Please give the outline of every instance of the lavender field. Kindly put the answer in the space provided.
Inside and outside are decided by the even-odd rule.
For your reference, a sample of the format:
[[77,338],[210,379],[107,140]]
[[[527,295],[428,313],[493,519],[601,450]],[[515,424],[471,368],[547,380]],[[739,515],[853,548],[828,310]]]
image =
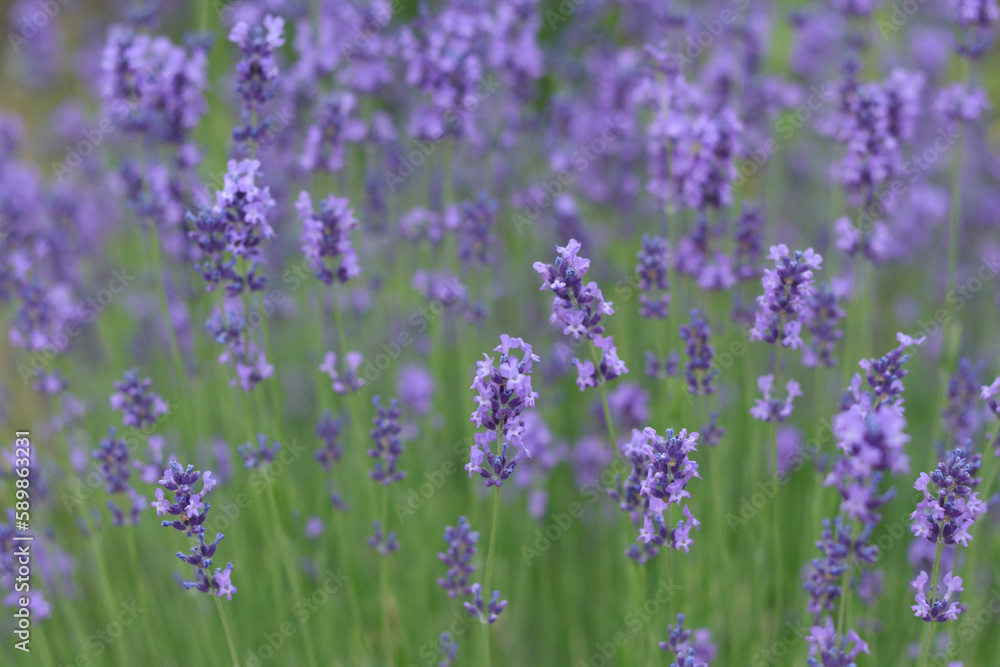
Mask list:
[[76,666],[729,667],[990,667],[1000,664],[1000,154],[998,0],[45,0],[3,0],[0,100],[0,665]]

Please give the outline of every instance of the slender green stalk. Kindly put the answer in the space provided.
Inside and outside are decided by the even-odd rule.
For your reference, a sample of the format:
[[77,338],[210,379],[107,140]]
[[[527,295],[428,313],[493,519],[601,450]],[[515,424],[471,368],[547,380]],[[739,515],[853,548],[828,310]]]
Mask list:
[[[490,589],[493,566],[499,510],[500,498],[500,487],[497,485],[494,497],[494,502],[493,515],[484,580],[484,586],[483,595],[485,603],[488,604],[492,594]],[[484,623],[484,658],[486,667],[492,665],[491,659],[490,642],[490,623]]]
[[[389,613],[389,601],[392,597],[392,593],[388,573],[388,554],[381,557],[379,562],[381,595],[381,616],[383,641],[386,658],[390,664],[394,659],[393,640],[390,626]],[[388,510],[389,506],[388,485],[383,485],[382,512],[382,526],[383,534],[388,535]]]
[[239,667],[239,660],[237,650],[234,642],[225,610],[218,596],[212,595],[219,613],[226,637],[231,659],[234,667]]
[[[606,383],[602,381],[599,385],[605,419],[609,435],[614,456],[615,467],[617,468],[619,463],[619,455],[616,435],[607,398],[606,387]],[[592,341],[590,342],[591,352],[596,369],[599,364],[595,347]]]
[[[931,589],[933,593],[932,601],[938,599],[939,594],[938,587],[938,579],[940,571],[941,556],[944,544],[939,536],[931,581]],[[930,656],[931,640],[931,627],[933,623],[927,622],[921,650],[920,659],[918,663],[919,667],[925,667]]]

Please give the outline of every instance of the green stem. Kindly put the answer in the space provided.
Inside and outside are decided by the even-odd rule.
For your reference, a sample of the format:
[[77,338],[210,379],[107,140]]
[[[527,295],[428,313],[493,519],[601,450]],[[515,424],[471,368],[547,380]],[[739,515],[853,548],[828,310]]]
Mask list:
[[220,615],[233,665],[233,667],[239,667],[239,660],[235,644],[231,632],[226,613],[222,604],[218,596],[212,595]]
[[[492,593],[490,588],[493,566],[500,499],[500,487],[497,485],[494,497],[494,503],[492,523],[485,573],[483,595],[485,604],[489,604]],[[490,623],[484,623],[484,658],[486,667],[490,667],[491,663],[490,638]]]
[[[609,435],[614,456],[615,467],[618,468],[619,456],[616,435],[607,398],[605,382],[602,381],[599,385],[605,419]],[[591,340],[590,345],[591,353],[596,369],[599,365],[599,361],[597,357],[596,348]]]
[[[939,538],[937,545],[935,560],[931,582],[931,591],[933,591],[933,596],[930,601],[931,602],[937,599],[939,594],[938,587],[938,579],[942,552],[944,544]],[[927,621],[918,665],[924,667],[929,659],[930,655],[931,641],[931,627],[933,623]]]

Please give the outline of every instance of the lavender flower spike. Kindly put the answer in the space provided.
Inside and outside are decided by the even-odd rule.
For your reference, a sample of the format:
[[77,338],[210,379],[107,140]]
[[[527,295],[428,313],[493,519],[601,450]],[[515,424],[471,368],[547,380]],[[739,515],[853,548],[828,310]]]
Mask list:
[[330,196],[321,201],[319,214],[315,214],[310,196],[304,189],[300,194],[295,206],[303,227],[300,238],[302,251],[311,268],[322,282],[328,285],[332,284],[335,278],[341,284],[360,275],[361,270],[357,255],[351,241],[350,233],[358,228],[358,223],[347,199]]
[[762,340],[770,344],[778,343],[796,350],[802,345],[801,332],[807,310],[808,297],[813,293],[813,270],[820,268],[823,259],[810,248],[803,252],[797,251],[792,254],[785,245],[771,246],[769,257],[775,262],[775,269],[765,269],[762,281],[764,293],[757,297],[758,309],[750,336],[751,340]]
[[388,408],[383,407],[380,396],[374,396],[373,402],[378,412],[373,419],[373,429],[369,432],[375,443],[375,447],[368,450],[368,455],[376,460],[374,468],[369,472],[370,476],[374,481],[387,486],[405,478],[407,472],[397,470],[398,459],[402,452],[402,443],[399,436],[401,428],[398,420],[401,414],[397,400],[393,399]]
[[500,600],[500,591],[494,590],[488,607],[485,606],[484,600],[482,594],[482,586],[478,583],[472,584],[472,592],[474,599],[472,603],[467,601],[462,604],[472,616],[481,622],[491,624],[495,622],[502,611],[509,604],[507,600]]
[[793,408],[793,402],[796,397],[803,395],[799,383],[791,378],[786,385],[787,396],[783,401],[772,395],[774,376],[770,374],[759,377],[757,383],[763,399],[755,399],[755,406],[749,410],[755,419],[767,422],[783,422],[791,415]]
[[150,390],[152,382],[150,378],[139,380],[137,369],[133,368],[125,373],[121,382],[114,382],[115,391],[110,398],[111,408],[122,412],[124,425],[143,430],[155,424],[159,418],[167,414],[168,410],[168,405],[164,399]]
[[957,619],[964,609],[964,605],[950,600],[953,595],[964,590],[961,577],[954,576],[952,572],[946,573],[943,581],[945,589],[944,596],[940,595],[939,586],[932,584],[929,591],[934,594],[930,602],[926,597],[925,592],[929,577],[925,571],[921,571],[919,576],[910,584],[916,591],[915,600],[916,604],[911,606],[915,616],[927,622],[944,622]]
[[[522,455],[530,455],[523,443],[524,422],[523,415],[525,408],[534,407],[538,394],[532,390],[531,379],[532,363],[541,359],[532,352],[532,347],[521,339],[502,334],[501,345],[493,349],[501,353],[499,366],[495,366],[492,358],[484,354],[484,360],[477,362],[477,372],[471,387],[479,392],[474,400],[477,405],[471,416],[471,421],[486,432],[476,432],[470,452],[470,462],[465,467],[471,478],[476,472],[485,479],[486,486],[500,486],[510,477]],[[515,447],[517,451],[513,459],[508,461],[507,454],[509,446]],[[499,453],[494,454],[492,444],[500,435]],[[521,350],[520,358],[513,354],[513,350]]]
[[447,551],[438,554],[439,559],[449,567],[445,577],[437,579],[437,583],[448,592],[449,597],[474,595],[472,587],[468,582],[469,578],[476,568],[471,562],[473,555],[477,552],[478,532],[473,531],[466,517],[459,517],[457,527],[447,526],[443,537],[448,544]]

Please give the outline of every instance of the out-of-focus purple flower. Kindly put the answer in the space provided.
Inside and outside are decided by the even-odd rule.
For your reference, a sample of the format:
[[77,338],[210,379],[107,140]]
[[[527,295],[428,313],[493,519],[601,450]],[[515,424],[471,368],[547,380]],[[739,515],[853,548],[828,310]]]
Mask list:
[[401,402],[411,408],[418,414],[422,416],[427,415],[431,410],[433,403],[435,384],[433,375],[423,366],[411,364],[400,367],[397,376],[397,394]]
[[442,657],[441,661],[438,663],[438,667],[450,667],[456,659],[459,646],[452,638],[450,632],[442,632],[439,638],[440,647],[439,650]]
[[953,21],[960,26],[969,27],[989,28],[1000,20],[1000,8],[995,0],[948,0],[947,4]]
[[964,123],[978,120],[984,111],[990,109],[991,105],[983,88],[969,87],[962,83],[955,83],[940,90],[935,100],[934,106],[937,113],[952,122]]
[[645,374],[649,377],[661,380],[677,375],[679,364],[679,354],[675,351],[671,351],[667,358],[662,361],[653,351],[646,351],[646,359]]
[[315,451],[315,458],[325,470],[329,470],[331,466],[339,461],[343,453],[343,447],[338,441],[342,427],[342,418],[334,419],[327,409],[317,424],[316,433],[323,443],[323,447]]
[[324,531],[325,527],[323,520],[317,516],[311,516],[306,520],[305,530],[305,534],[308,539],[316,539],[320,537]]
[[338,282],[345,283],[350,279],[359,276],[361,271],[356,252],[351,242],[351,232],[358,228],[357,221],[347,199],[330,196],[321,201],[319,215],[314,212],[312,201],[308,193],[302,190],[296,203],[296,210],[303,226],[300,238],[302,251],[311,268],[319,279],[329,286],[336,277]]
[[659,642],[660,649],[674,653],[677,658],[670,667],[708,667],[715,656],[717,650],[711,640],[711,634],[707,629],[701,628],[694,631],[695,639],[691,639],[692,631],[684,628],[685,615],[678,613],[676,625],[668,625],[668,640]]
[[401,414],[397,400],[393,399],[388,408],[384,407],[379,396],[375,396],[372,401],[376,407],[377,413],[373,420],[373,427],[370,434],[376,446],[368,450],[367,454],[375,460],[375,466],[369,473],[371,478],[380,484],[387,485],[400,481],[406,477],[405,471],[397,470],[398,459],[402,452],[402,442],[399,436],[401,428],[398,420]]
[[[613,390],[608,393],[608,404],[614,424],[626,429],[630,429],[649,422],[649,392],[637,383],[621,383]],[[602,402],[597,400],[592,411],[602,428],[606,428]]]
[[765,228],[765,222],[763,214],[759,206],[744,203],[741,213],[736,222],[734,231],[733,272],[739,281],[751,281],[760,277],[760,271],[759,264],[763,254],[763,240]]
[[[107,438],[101,441],[99,448],[92,451],[91,457],[99,462],[98,472],[105,483],[105,490],[113,496],[122,495],[127,495],[130,501],[130,521],[133,525],[139,522],[139,514],[145,503],[129,483],[130,470],[129,465],[130,452],[125,441],[116,437],[116,430],[111,426]],[[108,507],[112,514],[114,525],[123,525],[124,521],[123,512],[109,499]]]
[[168,413],[168,405],[165,400],[150,389],[152,382],[152,378],[139,379],[138,370],[134,368],[124,374],[122,381],[113,383],[116,391],[110,397],[111,408],[122,412],[124,425],[143,430],[153,426],[160,418]]
[[860,229],[854,226],[850,219],[845,216],[838,219],[835,224],[835,228],[837,236],[836,246],[852,259],[860,255],[866,258],[876,265],[884,262],[890,251],[893,240],[886,224],[880,220],[875,220],[869,229]]
[[690,325],[680,325],[679,336],[686,344],[686,353],[689,359],[685,365],[685,375],[687,379],[689,392],[693,395],[706,395],[714,393],[715,389],[712,383],[719,371],[713,367],[714,361],[714,347],[708,342],[711,330],[707,321],[695,308],[691,313],[691,320]]
[[834,9],[848,16],[855,17],[864,17],[869,16],[878,4],[880,0],[832,0],[831,5]]
[[444,239],[445,226],[440,214],[435,211],[420,207],[416,207],[401,215],[399,221],[400,230],[405,238],[410,241],[419,242],[425,239],[435,246]]
[[[961,603],[949,601],[953,595],[964,590],[962,586],[963,580],[951,572],[945,574],[943,582],[945,589],[943,596],[938,586],[932,585],[929,591],[926,588],[929,578],[925,571],[921,571],[919,575],[911,584],[916,592],[915,600],[916,604],[911,606],[915,617],[920,618],[926,622],[943,622],[957,620],[965,607]],[[925,592],[931,592],[932,597],[929,601]]]
[[245,335],[247,323],[245,319],[228,310],[225,320],[217,309],[205,325],[210,334],[217,342],[226,346],[226,350],[218,357],[219,365],[232,366],[236,376],[230,380],[231,386],[238,386],[245,392],[251,391],[257,384],[273,375],[274,368],[267,360],[264,352],[256,347],[252,340]]
[[469,578],[476,568],[470,561],[476,552],[479,533],[472,530],[468,520],[462,515],[458,521],[457,527],[447,526],[444,533],[444,538],[448,545],[447,551],[438,554],[438,557],[448,568],[445,578],[438,578],[437,583],[446,591],[450,597],[474,595],[474,591],[469,583]]
[[792,426],[782,426],[777,429],[778,472],[780,476],[784,477],[794,468],[798,467],[804,460],[804,453],[802,443],[802,436],[799,430]]
[[790,253],[785,245],[771,246],[769,257],[775,262],[775,269],[765,269],[762,281],[764,293],[757,297],[758,309],[750,336],[751,340],[762,340],[771,344],[779,343],[794,350],[802,345],[801,332],[807,310],[807,300],[814,290],[813,270],[820,267],[823,258],[810,248],[803,252]]
[[835,345],[843,336],[843,331],[835,327],[846,314],[839,304],[842,296],[837,290],[829,287],[825,284],[820,284],[806,300],[805,309],[805,319],[807,328],[812,335],[808,345],[803,346],[802,357],[802,364],[811,368],[820,365],[827,367],[835,366],[837,361],[833,354]]
[[203,259],[194,267],[206,281],[208,291],[213,291],[220,284],[225,283],[228,295],[234,296],[242,294],[245,287],[252,291],[264,290],[265,278],[258,274],[258,267],[264,260],[262,241],[276,236],[267,219],[268,212],[276,205],[268,187],[260,188],[255,183],[261,164],[256,160],[230,160],[222,189],[217,191],[214,205],[210,208],[202,206],[197,215],[187,212],[187,222],[191,229],[189,235],[198,245]]
[[755,419],[767,422],[783,422],[791,415],[793,408],[793,402],[795,398],[802,395],[799,383],[791,378],[786,385],[786,396],[784,400],[772,395],[774,378],[773,373],[758,377],[757,384],[764,399],[755,399],[755,406],[749,410],[751,414]]
[[252,443],[248,443],[238,446],[237,450],[243,460],[245,468],[259,468],[270,464],[274,459],[277,453],[280,448],[280,444],[276,441],[270,447],[268,437],[264,434],[258,434],[257,438],[258,442],[256,448]]
[[977,413],[976,394],[977,389],[980,385],[980,374],[982,370],[982,364],[974,364],[965,358],[961,358],[958,363],[958,370],[949,378],[948,391],[948,405],[942,411],[942,417],[945,427],[953,436],[956,444],[962,444],[971,436],[973,431],[978,425],[979,418]]
[[498,202],[482,192],[477,199],[450,206],[445,215],[445,227],[456,230],[457,238],[457,253],[460,260],[468,266],[491,264],[495,256],[495,241],[493,237],[493,231],[496,221]]
[[898,140],[890,130],[890,99],[882,85],[873,82],[859,85],[853,96],[848,99],[846,113],[837,138],[848,147],[845,157],[837,166],[836,174],[845,187],[853,204],[871,208],[876,188],[898,172],[902,162]]
[[500,591],[494,590],[488,608],[485,604],[482,594],[482,587],[478,582],[472,585],[473,602],[463,602],[463,605],[472,616],[483,623],[491,624],[495,622],[502,611],[509,604],[507,600],[500,600]]
[[661,319],[668,317],[671,298],[668,276],[670,257],[669,241],[657,236],[651,237],[644,235],[638,256],[638,263],[636,270],[639,280],[638,284],[640,304],[639,312],[642,317]]
[[[185,588],[194,588],[205,593],[226,596],[229,601],[237,590],[231,581],[232,562],[228,564],[225,570],[218,568],[212,574],[211,566],[219,541],[225,536],[218,532],[212,542],[206,542],[204,524],[211,506],[203,500],[215,485],[208,470],[203,475],[190,464],[185,470],[172,460],[159,482],[163,489],[157,488],[155,494],[156,500],[150,504],[155,508],[158,516],[172,515],[173,520],[164,520],[160,525],[182,531],[189,537],[195,536],[197,542],[186,556],[182,551],[177,553],[178,558],[196,568],[196,581],[183,581]],[[173,492],[173,501],[166,499],[162,489]],[[199,480],[203,481],[202,489],[196,493],[193,487]]]
[[273,117],[265,114],[265,103],[273,97],[276,90],[279,70],[273,53],[284,44],[284,18],[267,15],[260,24],[250,25],[243,21],[238,22],[229,33],[229,41],[239,46],[243,57],[237,64],[237,91],[243,99],[241,115],[243,125],[233,129],[233,138],[238,142],[247,142],[252,145],[259,143],[272,124]]
[[332,379],[332,389],[339,394],[359,391],[365,384],[364,379],[360,378],[358,372],[363,360],[362,354],[356,351],[348,352],[345,359],[345,367],[342,377],[337,370],[337,355],[329,350],[324,356],[324,361],[319,367],[320,371],[327,374]]
[[804,586],[810,597],[807,610],[814,615],[814,622],[818,623],[823,612],[830,612],[835,609],[837,601],[843,595],[842,586],[842,577],[850,559],[859,564],[871,564],[876,561],[878,552],[876,547],[867,543],[876,525],[870,524],[864,525],[860,534],[854,537],[852,532],[846,526],[842,516],[838,516],[833,523],[828,519],[823,519],[823,530],[820,539],[815,544],[824,557],[812,561]]
[[300,159],[300,166],[307,171],[319,170],[335,172],[343,168],[346,143],[358,143],[364,140],[367,132],[364,121],[356,117],[357,98],[350,92],[331,93],[321,101],[315,122],[308,127],[304,145]]
[[380,555],[384,557],[398,550],[399,546],[395,532],[391,531],[384,533],[380,521],[376,520],[373,523],[373,535],[367,539],[367,543]]

